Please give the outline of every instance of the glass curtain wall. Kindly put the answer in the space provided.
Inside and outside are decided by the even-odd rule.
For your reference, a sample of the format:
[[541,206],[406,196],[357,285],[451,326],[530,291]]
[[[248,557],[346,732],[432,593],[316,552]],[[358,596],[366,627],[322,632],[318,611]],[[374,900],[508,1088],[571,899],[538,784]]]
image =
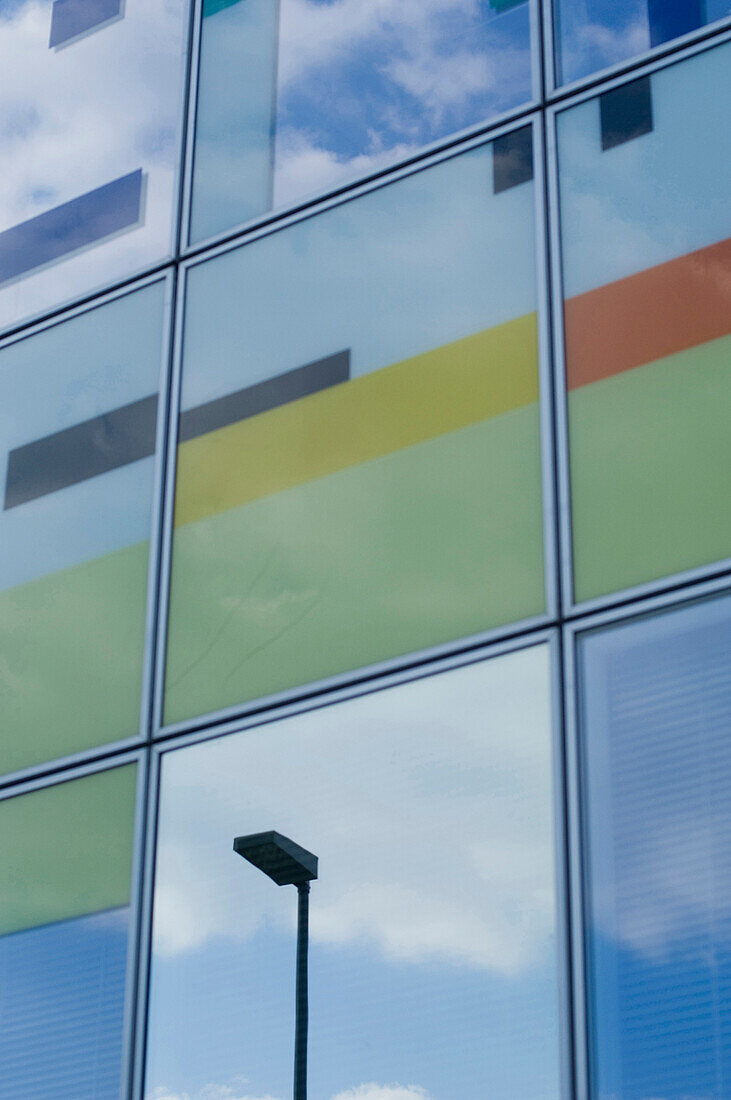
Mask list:
[[611,89],[557,115],[564,329],[570,471],[574,597],[581,602],[731,557],[731,441],[727,412],[731,396],[731,213],[727,190],[731,140],[727,106],[731,99],[731,44],[726,44]]
[[545,612],[545,592],[532,130],[528,125],[495,141],[187,270],[164,716],[169,724]]
[[540,645],[165,754],[161,766],[146,1097],[252,1096],[281,1100],[291,1095],[297,895],[291,886],[280,887],[233,851],[233,837],[274,829],[319,858],[318,878],[310,884],[309,1094],[322,1100],[419,1100],[432,1098],[557,1100],[560,1095],[551,679],[548,646]]
[[0,1064],[4,1100],[112,1100],[120,1095],[123,1074],[125,1006],[132,990],[127,988],[131,920],[130,911],[137,776],[137,764],[127,764],[0,800],[0,829],[3,839],[0,874]]
[[130,275],[171,255],[174,248],[188,17],[186,0],[2,0],[0,10],[0,329]]
[[422,147],[536,99],[536,52],[531,30],[538,17],[532,0],[250,0],[202,0],[190,235],[192,244],[268,212],[369,175],[421,152]]
[[593,1096],[632,1099],[700,1097],[722,1100],[731,1089],[731,815],[729,800],[731,781],[731,678],[728,658],[731,651],[731,597],[726,596],[586,633],[579,639],[580,729],[586,798],[585,833],[588,891],[587,924]]
[[0,512],[0,693],[3,702],[0,735],[0,775],[137,735],[140,730],[148,580],[158,412],[168,286],[163,279],[0,348],[0,446],[2,505]]

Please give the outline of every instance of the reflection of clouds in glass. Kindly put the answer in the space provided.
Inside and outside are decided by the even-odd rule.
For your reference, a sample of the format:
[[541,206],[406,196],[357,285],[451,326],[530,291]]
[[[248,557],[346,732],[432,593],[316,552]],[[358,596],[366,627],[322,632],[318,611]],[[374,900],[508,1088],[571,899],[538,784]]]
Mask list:
[[562,58],[563,71],[565,81],[575,80],[592,72],[615,64],[649,50],[649,26],[645,12],[644,17],[638,16],[618,25],[610,26],[604,24],[589,22],[576,26],[572,37],[565,36]]
[[429,1094],[419,1086],[411,1085],[405,1087],[397,1084],[381,1086],[374,1083],[369,1083],[338,1093],[332,1100],[431,1100]]
[[230,851],[234,834],[274,827],[319,855],[322,871],[312,895],[311,931],[312,941],[330,945],[371,944],[385,957],[415,963],[429,959],[511,975],[534,965],[548,947],[554,929],[550,742],[547,653],[539,647],[240,735],[173,754],[164,761],[159,855],[155,901],[155,950],[164,956],[192,952],[215,936],[247,940],[268,923],[290,927],[295,916],[287,898],[258,876],[245,874]]
[[63,277],[55,266],[30,276],[3,291],[4,306],[0,308],[0,324],[41,309],[118,276],[125,275],[169,252],[175,174],[181,69],[183,5],[175,0],[127,0],[124,18],[58,51],[48,49],[51,8],[49,0],[29,0],[4,15],[0,37],[0,155],[4,164],[0,181],[0,231],[137,169],[144,168],[147,188],[144,229],[132,231],[63,263]]
[[256,1097],[246,1094],[227,1086],[210,1084],[193,1094],[187,1092],[181,1093],[169,1091],[165,1086],[156,1088],[149,1094],[147,1100],[277,1100],[270,1095]]
[[[331,1100],[433,1100],[423,1088],[415,1085],[403,1086],[398,1084],[382,1085],[366,1083],[336,1094]],[[148,1100],[275,1100],[273,1096],[253,1097],[228,1086],[208,1085],[194,1094],[171,1092],[165,1087],[157,1088],[148,1096]]]
[[529,21],[527,4],[498,15],[477,0],[343,0],[325,4],[312,0],[284,0],[281,12],[276,165],[284,180],[275,182],[275,206],[377,169],[436,139],[490,117],[530,97]]

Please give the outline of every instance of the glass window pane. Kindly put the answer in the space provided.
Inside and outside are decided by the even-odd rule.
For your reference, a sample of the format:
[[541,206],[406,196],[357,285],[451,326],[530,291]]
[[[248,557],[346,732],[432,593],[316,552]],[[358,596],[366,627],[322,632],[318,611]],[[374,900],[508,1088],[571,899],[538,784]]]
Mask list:
[[176,205],[180,123],[187,30],[186,2],[163,0],[14,0],[0,4],[0,164],[0,328],[126,276],[170,254]]
[[233,837],[274,829],[319,858],[319,878],[310,885],[309,1094],[322,1100],[516,1100],[559,1100],[549,654],[546,646],[535,647],[164,755],[163,759],[154,905],[153,953],[146,1097],[243,1096],[285,1100],[292,1088],[297,894],[276,885],[232,850]]
[[543,559],[534,217],[530,129],[525,129],[190,269],[187,290],[165,709],[168,724],[534,615],[544,610]]
[[0,349],[0,426],[2,509],[0,513],[0,689],[3,717],[0,741],[0,772],[9,772],[138,733],[139,725],[158,391],[161,368],[166,283],[158,282]]
[[559,83],[568,83],[646,52],[652,48],[694,31],[731,15],[731,3],[727,0],[553,0],[555,17],[556,65]]
[[690,1097],[724,1100],[731,1090],[731,757],[731,678],[728,658],[731,651],[731,598],[726,597],[587,634],[580,643],[581,723],[587,793],[589,892],[588,932],[594,1096],[637,1100],[655,1097],[680,1100]]
[[604,93],[559,115],[558,126],[571,491],[576,599],[584,600],[720,560],[731,555],[731,441],[727,412],[731,398],[731,209],[728,199],[728,167],[731,151],[728,105],[731,100],[731,46],[724,45]]
[[531,24],[535,17],[530,0],[332,0],[205,0],[203,7],[191,226],[192,241],[200,240],[274,209],[369,174],[417,152],[424,146],[529,101],[532,96]]
[[126,765],[0,802],[0,830],[4,838],[0,866],[0,1065],[3,1100],[113,1100],[120,1092],[137,765]]

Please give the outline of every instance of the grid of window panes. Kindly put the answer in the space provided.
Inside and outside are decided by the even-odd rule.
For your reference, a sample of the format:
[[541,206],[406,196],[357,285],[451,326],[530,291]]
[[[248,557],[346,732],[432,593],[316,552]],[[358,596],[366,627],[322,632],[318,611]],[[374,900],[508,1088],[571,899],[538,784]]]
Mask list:
[[233,837],[273,831],[320,860],[310,893],[308,1074],[311,1100],[618,1100],[725,1100],[731,1092],[731,753],[731,203],[731,2],[725,0],[0,0],[0,837],[0,1092],[14,1100],[281,1100],[292,1092],[298,900],[233,852]]

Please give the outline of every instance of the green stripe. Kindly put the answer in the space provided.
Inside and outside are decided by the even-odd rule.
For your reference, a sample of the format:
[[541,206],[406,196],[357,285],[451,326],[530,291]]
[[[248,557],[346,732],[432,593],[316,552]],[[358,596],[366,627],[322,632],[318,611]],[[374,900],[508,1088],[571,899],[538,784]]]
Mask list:
[[542,517],[538,407],[533,404],[184,526],[174,534],[165,721],[174,722],[540,613],[544,609]]
[[0,697],[2,701],[2,732],[0,736],[0,775],[136,734],[139,726],[149,544],[145,541],[0,593]]
[[489,0],[490,6],[497,12],[502,12],[525,2],[525,0]]
[[241,0],[204,0],[203,11],[203,17],[205,18],[215,14],[237,3],[241,2]]
[[724,559],[731,554],[731,435],[728,410],[731,405],[731,337],[726,337],[570,392],[569,418],[576,599],[584,600]]
[[4,841],[0,858],[0,935],[129,904],[131,879],[137,768],[133,763],[0,802],[0,833]]

